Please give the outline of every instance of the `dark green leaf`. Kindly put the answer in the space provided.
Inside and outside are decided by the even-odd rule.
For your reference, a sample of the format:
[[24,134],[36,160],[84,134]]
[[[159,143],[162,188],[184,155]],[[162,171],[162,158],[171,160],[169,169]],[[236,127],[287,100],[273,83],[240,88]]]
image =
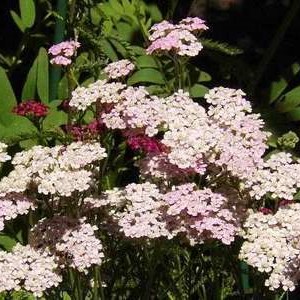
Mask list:
[[117,53],[116,52],[109,41],[107,39],[103,39],[99,42],[101,46],[101,49],[106,56],[112,61],[117,61],[118,59]]
[[165,83],[163,75],[157,70],[150,68],[147,68],[136,71],[130,78],[129,78],[127,83],[130,85],[133,85],[137,83],[142,83],[142,82],[159,84],[163,84]]
[[49,68],[48,55],[46,49],[42,48],[40,48],[38,56],[37,77],[37,91],[40,98],[42,102],[47,103],[49,102]]
[[17,104],[15,96],[12,88],[8,78],[5,71],[1,66],[0,69],[0,113],[7,112],[11,112],[12,108]]

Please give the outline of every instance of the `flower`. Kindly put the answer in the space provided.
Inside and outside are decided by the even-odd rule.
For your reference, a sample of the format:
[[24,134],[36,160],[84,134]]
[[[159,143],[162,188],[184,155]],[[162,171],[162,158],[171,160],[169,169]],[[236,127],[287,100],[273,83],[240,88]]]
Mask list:
[[65,41],[58,44],[54,45],[49,48],[48,53],[53,57],[50,59],[50,63],[52,64],[66,66],[72,63],[71,57],[75,55],[76,50],[80,47],[80,43],[76,41],[71,40],[69,41]]
[[45,117],[48,113],[48,109],[50,108],[46,105],[42,103],[38,102],[34,100],[28,100],[26,101],[21,103],[13,108],[13,112],[18,115],[23,116],[30,117],[34,117],[38,118]]
[[126,59],[122,59],[124,60],[119,60],[119,61],[108,64],[104,69],[104,71],[110,79],[115,79],[124,77],[131,73],[135,68],[135,65],[128,60]]

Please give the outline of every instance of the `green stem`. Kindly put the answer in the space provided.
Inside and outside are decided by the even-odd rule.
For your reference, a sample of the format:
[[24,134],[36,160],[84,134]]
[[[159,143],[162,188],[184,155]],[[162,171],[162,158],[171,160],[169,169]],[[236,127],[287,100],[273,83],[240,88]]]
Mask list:
[[285,16],[285,17],[279,27],[270,45],[266,51],[255,73],[255,75],[252,82],[249,84],[248,89],[249,93],[253,95],[269,64],[272,60],[279,46],[282,41],[287,30],[291,24],[293,20],[297,14],[300,7],[300,1],[298,0],[294,0],[289,10]]

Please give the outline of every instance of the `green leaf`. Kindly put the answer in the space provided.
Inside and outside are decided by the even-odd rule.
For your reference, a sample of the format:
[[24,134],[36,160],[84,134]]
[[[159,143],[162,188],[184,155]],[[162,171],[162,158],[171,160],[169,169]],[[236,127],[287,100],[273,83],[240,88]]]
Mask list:
[[14,93],[8,78],[5,71],[1,66],[0,69],[0,115],[4,112],[10,112],[17,103]]
[[151,56],[147,55],[145,55],[137,57],[136,61],[136,65],[140,68],[158,68],[158,66],[155,59]]
[[21,14],[21,18],[23,23],[26,28],[30,28],[34,25],[35,19],[35,5],[33,0],[19,0],[20,10]]
[[208,91],[209,89],[203,85],[199,84],[194,84],[190,89],[189,94],[190,92],[191,97],[196,98],[204,97],[204,96]]
[[36,59],[33,64],[27,75],[27,77],[25,83],[23,87],[21,99],[24,100],[31,99],[35,99],[36,95],[37,85],[37,68],[38,64],[37,59]]
[[300,106],[300,86],[293,89],[292,90],[285,94],[283,101],[279,102],[276,106],[277,110],[283,113],[286,112],[288,112],[292,110],[298,106],[299,104]]
[[46,49],[42,48],[40,48],[38,55],[37,77],[37,91],[40,98],[42,102],[47,103],[49,102],[49,68],[48,55]]
[[118,59],[117,53],[116,52],[109,41],[107,39],[103,39],[99,42],[101,46],[101,49],[106,56],[112,61],[117,61]]
[[129,78],[127,83],[130,85],[133,85],[137,83],[141,83],[143,82],[150,83],[161,84],[161,85],[165,84],[164,78],[162,74],[159,71],[152,68],[147,68],[136,71],[130,78]]
[[242,54],[243,52],[244,51],[236,47],[230,45],[226,43],[223,43],[209,39],[201,39],[202,45],[203,43],[204,48],[215,51],[232,56]]
[[211,81],[212,77],[207,73],[203,71],[200,71],[200,75],[198,79],[198,82],[206,82]]
[[299,121],[300,119],[300,107],[296,107],[298,108],[295,108],[287,113],[287,118],[288,116],[289,120],[294,121]]
[[149,13],[151,18],[154,23],[160,22],[163,18],[162,14],[157,5],[155,4],[150,4],[147,6],[147,10]]
[[11,10],[10,12],[11,16],[13,19],[15,23],[22,32],[26,31],[25,30],[25,25],[24,25],[22,20],[15,12]]
[[121,15],[124,14],[124,9],[122,5],[120,4],[118,0],[110,0],[111,7],[118,13]]
[[16,244],[16,240],[9,236],[5,234],[1,233],[0,234],[0,247],[5,250],[10,251]]
[[43,122],[43,129],[47,131],[58,128],[58,127],[67,123],[68,117],[66,113],[62,111],[59,111],[55,109],[51,109],[49,113]]
[[37,130],[33,123],[28,119],[25,117],[18,116],[11,113],[3,113],[1,114],[0,115],[0,139],[7,140],[15,139],[16,138],[21,136],[28,135],[36,134]]
[[272,103],[276,100],[278,99],[278,98],[282,93],[285,89],[287,87],[288,83],[284,78],[280,78],[279,81],[274,81],[271,83],[270,90],[270,99],[269,103],[271,104]]
[[[68,81],[67,76],[64,76],[60,81],[58,87],[58,98],[61,99],[67,99],[68,97]],[[51,100],[50,104],[52,102]]]
[[111,43],[114,47],[122,56],[123,57],[127,57],[128,55],[127,49],[117,40],[113,38],[110,38],[110,41]]

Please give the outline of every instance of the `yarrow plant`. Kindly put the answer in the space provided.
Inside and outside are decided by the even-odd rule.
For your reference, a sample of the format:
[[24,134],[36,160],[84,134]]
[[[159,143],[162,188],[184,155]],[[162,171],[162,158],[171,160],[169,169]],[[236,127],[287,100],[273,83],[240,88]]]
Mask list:
[[[218,261],[227,261],[230,266],[238,264],[236,250],[241,243],[239,258],[268,276],[265,283],[271,290],[294,290],[299,278],[299,203],[291,203],[300,188],[300,161],[289,152],[272,153],[268,145],[269,134],[260,115],[254,112],[243,91],[224,87],[211,88],[205,95],[202,102],[195,102],[180,77],[170,81],[176,89],[168,94],[151,94],[149,87],[136,85],[126,79],[136,67],[134,63],[126,59],[110,63],[103,71],[108,77],[75,88],[67,101],[68,122],[59,129],[60,139],[45,138],[42,145],[36,145],[11,155],[7,154],[7,145],[0,142],[0,162],[5,170],[0,181],[0,231],[13,232],[18,221],[26,223],[25,229],[14,238],[20,242],[7,251],[0,252],[0,270],[8,276],[0,280],[0,291],[7,294],[21,289],[30,292],[35,296],[56,299],[116,299],[122,297],[152,299],[162,290],[161,298],[188,299],[204,297],[198,289],[193,295],[192,282],[203,288],[220,278],[230,277],[233,271],[217,270]],[[196,18],[187,18],[174,25],[166,20],[150,28],[148,54],[166,54],[174,58],[175,70],[180,71],[180,57],[196,56],[203,47],[197,36],[208,29],[203,20]],[[69,65],[80,43],[69,41],[50,47],[51,62],[58,65]],[[48,112],[48,107],[38,102],[29,101],[18,105],[13,111],[20,116],[43,118]],[[179,288],[173,292],[171,285]]]

